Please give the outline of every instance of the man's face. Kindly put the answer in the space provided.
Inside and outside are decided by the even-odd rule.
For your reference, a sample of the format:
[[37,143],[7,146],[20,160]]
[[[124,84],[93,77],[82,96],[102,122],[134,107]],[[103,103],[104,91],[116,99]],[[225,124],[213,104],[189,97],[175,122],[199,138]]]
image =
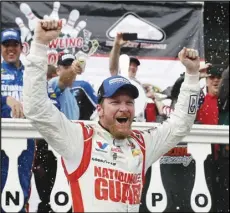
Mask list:
[[59,75],[65,72],[69,69],[70,69],[71,65],[67,66],[59,65],[57,68],[57,74]]
[[128,137],[130,135],[131,131],[131,126],[134,116],[135,111],[134,104],[134,99],[129,95],[123,91],[118,91],[113,97],[109,98],[105,98],[102,104],[99,104],[97,108],[99,114],[100,122],[104,128],[108,129],[111,134],[117,139],[124,139]]
[[135,78],[136,76],[136,75],[138,68],[137,64],[133,62],[131,62],[129,68],[129,77],[131,78]]
[[22,47],[20,43],[14,40],[10,40],[5,42],[1,45],[1,53],[4,60],[8,63],[17,63],[19,60],[20,55],[22,51]]
[[218,95],[218,90],[221,79],[221,77],[219,76],[211,76],[207,78],[207,82],[208,92],[209,93],[213,95]]

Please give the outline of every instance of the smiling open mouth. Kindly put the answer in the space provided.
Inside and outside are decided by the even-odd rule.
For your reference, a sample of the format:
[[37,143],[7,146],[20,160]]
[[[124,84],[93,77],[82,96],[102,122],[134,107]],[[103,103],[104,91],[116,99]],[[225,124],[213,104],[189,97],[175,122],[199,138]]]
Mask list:
[[128,118],[126,117],[119,117],[121,118],[116,118],[117,121],[122,124],[122,123],[126,123],[128,120]]

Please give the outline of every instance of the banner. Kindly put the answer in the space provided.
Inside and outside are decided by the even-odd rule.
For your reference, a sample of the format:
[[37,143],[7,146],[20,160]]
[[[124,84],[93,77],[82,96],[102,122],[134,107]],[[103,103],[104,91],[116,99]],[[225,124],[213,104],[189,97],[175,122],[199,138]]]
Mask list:
[[110,75],[109,70],[109,63],[108,56],[110,52],[117,32],[130,32],[138,33],[138,40],[123,47],[121,52],[130,56],[135,56],[140,59],[141,65],[137,74],[137,78],[143,83],[150,83],[162,89],[162,90],[172,85],[182,72],[184,72],[184,66],[177,60],[177,56],[180,50],[184,47],[194,48],[198,50],[201,58],[204,58],[202,4],[179,3],[141,2],[127,2],[123,3],[103,2],[58,2],[54,3],[50,2],[2,2],[2,28],[14,27],[20,28],[22,33],[23,49],[22,61],[24,61],[24,56],[29,53],[31,41],[33,41],[33,34],[36,23],[39,19],[48,18],[57,18],[62,19],[66,24],[63,28],[60,37],[49,43],[48,59],[50,64],[55,64],[60,53],[69,52],[78,55],[82,55],[89,56],[84,77],[92,83],[97,91],[102,80]]
[[[121,53],[138,57],[141,63],[136,78],[143,83],[149,83],[163,90],[172,85],[185,69],[177,58],[178,53],[184,46],[197,49],[201,58],[204,59],[202,4],[179,3],[141,2],[54,2],[2,2],[2,28],[20,28],[23,45],[23,53],[21,57],[22,63],[29,52],[36,23],[39,19],[48,18],[62,19],[65,24],[59,37],[50,42],[47,56],[49,64],[56,64],[59,55],[68,52],[78,56],[83,55],[88,58],[84,78],[91,82],[96,91],[103,79],[110,76],[109,69],[109,55],[117,32],[131,32],[138,33],[138,40],[123,47]],[[202,174],[201,180],[193,191],[194,181],[195,165],[190,153],[187,149],[187,144],[181,144],[164,156],[149,169],[145,188],[143,192],[143,201],[140,210],[144,212],[192,211],[196,212],[203,211],[209,212],[211,208],[210,192],[206,188],[210,181],[204,176],[203,167],[198,167],[197,173]],[[58,169],[51,201],[56,212],[62,212],[70,207],[70,198],[65,201],[65,195],[69,195],[68,185],[60,165],[60,156],[54,153],[58,159]],[[36,211],[40,200],[33,180],[32,192],[30,202],[31,212]],[[210,154],[204,146],[198,149],[206,156]],[[201,160],[201,164],[205,162],[206,158]],[[208,163],[205,169],[209,171]],[[189,198],[194,194],[194,200]]]

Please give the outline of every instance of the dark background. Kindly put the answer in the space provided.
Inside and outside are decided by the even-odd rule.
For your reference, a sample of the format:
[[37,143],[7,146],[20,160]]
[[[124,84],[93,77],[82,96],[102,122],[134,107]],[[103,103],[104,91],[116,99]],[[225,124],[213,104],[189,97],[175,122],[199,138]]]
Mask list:
[[216,65],[227,67],[229,63],[229,2],[225,1],[227,2],[205,2],[204,5],[204,37],[205,53],[205,57],[206,61]]

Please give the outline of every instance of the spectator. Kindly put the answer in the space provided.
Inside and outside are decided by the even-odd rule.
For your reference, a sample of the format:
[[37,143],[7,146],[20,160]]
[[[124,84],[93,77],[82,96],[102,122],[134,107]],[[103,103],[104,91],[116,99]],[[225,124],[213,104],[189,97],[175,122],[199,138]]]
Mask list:
[[219,93],[219,124],[222,125],[229,125],[229,65],[225,71],[224,71],[222,75],[222,79],[219,85],[220,85],[218,95]]
[[[118,75],[119,71],[119,60],[120,52],[122,45],[123,45],[128,42],[126,41],[125,40],[124,42],[122,33],[117,33],[113,47],[110,54],[110,60],[109,67],[111,75],[111,76]],[[140,66],[140,62],[137,58],[131,57],[130,58],[130,64],[129,68],[128,77],[132,80],[136,81],[137,83],[142,84],[137,80],[136,76],[138,69],[139,64]]]
[[[3,59],[1,66],[1,93],[2,97],[1,112],[1,118],[24,118],[22,107],[22,100],[23,78],[24,67],[22,63],[19,58],[22,51],[22,45],[20,35],[20,31],[15,29],[5,29],[1,34],[1,52]],[[34,140],[28,138],[27,145],[27,150],[24,150],[18,159],[18,165],[19,178],[20,182],[24,195],[24,203],[23,207],[20,212],[24,212],[28,211],[28,202],[30,195],[30,186],[32,171],[33,161],[35,150],[35,145]],[[9,160],[4,150],[1,150],[1,193],[5,185],[8,173],[8,168]],[[4,213],[3,209],[0,210]]]
[[81,70],[79,68],[79,71],[75,80],[72,85],[71,91],[72,91],[79,107],[80,114],[79,119],[80,120],[90,120],[91,115],[92,115],[96,108],[97,102],[97,97],[95,92],[93,88],[90,84],[90,83],[86,81],[82,78],[82,74],[85,70],[86,62],[86,60],[85,60]]
[[[171,103],[170,106],[165,105],[160,99],[156,93],[152,88],[152,86],[148,86],[146,87],[146,91],[147,97],[151,98],[155,103],[157,107],[158,114],[163,117],[161,118],[163,119],[158,119],[162,121],[170,117],[171,112],[173,111],[177,102],[178,97],[180,92],[181,86],[184,81],[184,77],[185,73],[182,73],[178,79],[175,82],[173,86],[167,88],[165,92],[163,92],[167,94],[167,98],[171,99]],[[202,78],[206,78],[210,76],[210,74],[206,74],[207,70],[211,65],[210,63],[206,63],[208,64],[200,65],[199,71],[200,75],[200,81]]]
[[[48,81],[48,89],[54,91],[57,97],[57,99],[60,104],[60,111],[64,113],[68,119],[73,120],[78,120],[79,118],[79,108],[72,92],[71,91],[71,87],[76,77],[76,73],[74,73],[72,69],[68,69],[70,68],[75,58],[72,54],[65,54],[61,56],[60,57],[57,63],[58,67],[57,68],[57,72],[58,76],[53,78],[52,79]],[[79,67],[78,66],[78,70],[83,68]]]
[[222,72],[222,70],[216,67],[212,67],[208,70],[209,71],[206,73],[210,75],[206,78],[207,90],[207,94],[205,94],[202,90],[199,102],[199,109],[197,113],[197,117],[196,119],[199,123],[209,125],[217,125],[219,121],[218,99],[218,89],[220,84]]
[[[215,203],[215,207],[214,212],[228,212],[229,210],[229,174],[229,144],[225,145],[225,144],[218,145],[220,144],[216,144],[214,145],[215,157],[215,161],[212,163],[214,164],[213,169],[213,187],[213,202]],[[218,124],[221,125],[229,125],[229,65],[226,70],[224,70],[222,74],[222,78],[219,84],[219,92],[218,90],[219,98],[218,104],[219,114],[219,120]]]

